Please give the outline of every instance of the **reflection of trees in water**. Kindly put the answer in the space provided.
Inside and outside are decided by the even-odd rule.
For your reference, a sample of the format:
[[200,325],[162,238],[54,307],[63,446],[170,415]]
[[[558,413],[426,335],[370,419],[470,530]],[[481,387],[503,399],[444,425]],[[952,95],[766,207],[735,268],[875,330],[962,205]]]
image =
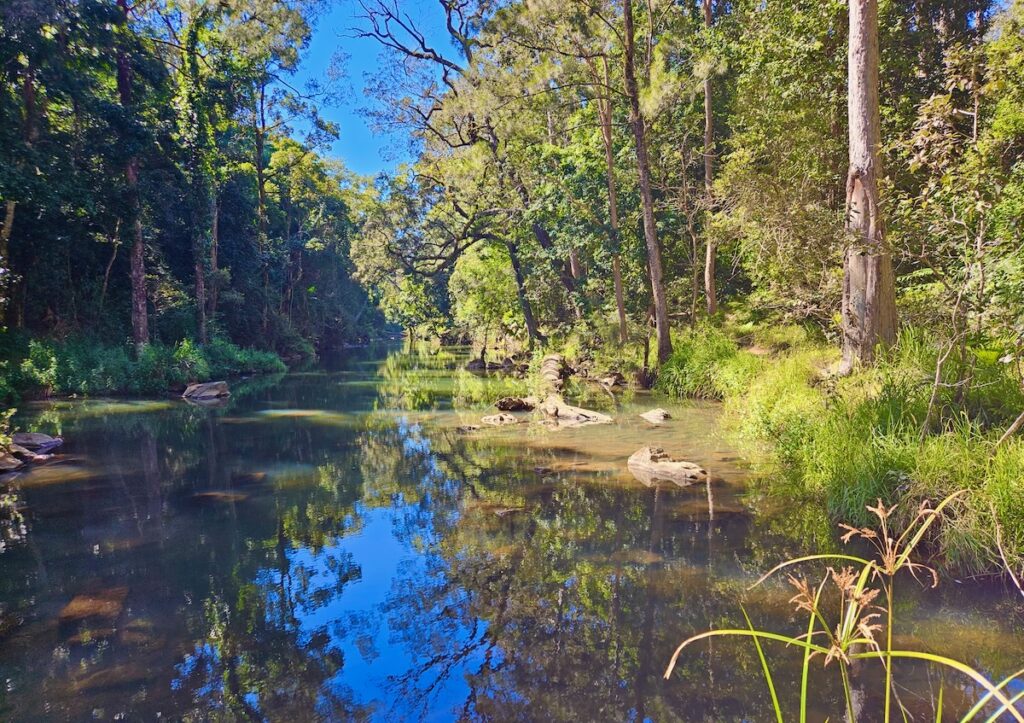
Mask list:
[[195,649],[179,666],[175,687],[190,698],[191,714],[202,720],[215,710],[246,720],[302,720],[314,715],[331,721],[364,717],[368,712],[353,702],[353,693],[338,682],[344,661],[335,632],[328,621],[311,627],[309,621],[338,601],[349,583],[361,578],[361,569],[347,553],[318,545],[320,541],[336,538],[344,529],[327,530],[327,520],[337,521],[351,517],[351,507],[339,510],[324,498],[305,506],[319,510],[310,514],[299,513],[294,507],[279,512],[276,537],[248,547],[252,551],[242,556],[229,578],[222,580],[204,601]]

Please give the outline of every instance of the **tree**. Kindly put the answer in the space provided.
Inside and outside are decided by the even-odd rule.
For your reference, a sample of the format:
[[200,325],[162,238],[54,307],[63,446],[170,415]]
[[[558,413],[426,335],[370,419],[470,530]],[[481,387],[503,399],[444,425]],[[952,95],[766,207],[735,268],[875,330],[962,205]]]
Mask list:
[[897,327],[894,280],[891,255],[885,244],[885,233],[879,194],[881,134],[878,91],[879,65],[877,0],[851,0],[849,14],[848,86],[849,164],[846,187],[848,245],[844,257],[843,305],[843,348],[842,371],[848,372],[858,363],[871,363],[878,344],[889,345],[895,341]]
[[640,95],[635,66],[635,32],[632,0],[623,0],[624,28],[623,34],[625,87],[630,109],[630,121],[636,144],[637,167],[642,205],[642,215],[653,301],[657,340],[657,356],[659,364],[665,362],[672,352],[668,314],[663,277],[661,250],[658,239],[651,182],[645,122],[640,106]]

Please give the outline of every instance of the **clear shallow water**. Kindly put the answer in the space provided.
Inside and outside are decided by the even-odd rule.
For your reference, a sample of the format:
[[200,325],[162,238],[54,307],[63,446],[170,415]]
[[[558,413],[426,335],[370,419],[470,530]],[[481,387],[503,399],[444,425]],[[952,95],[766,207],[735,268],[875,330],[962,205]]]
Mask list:
[[[451,720],[465,717],[504,720],[766,720],[772,717],[755,650],[748,644],[696,645],[669,682],[660,677],[677,642],[705,628],[742,625],[741,603],[757,624],[796,633],[804,623],[787,602],[792,593],[783,583],[745,590],[759,574],[789,556],[833,547],[836,536],[821,510],[809,504],[773,510],[748,483],[749,468],[720,432],[717,407],[676,404],[648,395],[620,395],[615,402],[599,389],[584,402],[615,414],[616,424],[550,433],[528,425],[461,433],[457,426],[478,423],[483,410],[453,411],[452,399],[499,397],[502,384],[457,371],[463,360],[449,353],[418,355],[382,350],[357,354],[326,371],[239,383],[227,406],[206,410],[177,401],[75,401],[23,409],[18,421],[26,429],[62,434],[67,440],[61,459],[20,478],[15,486],[23,520],[6,527],[9,540],[0,560],[0,720],[156,719],[219,720]],[[1013,598],[946,580],[937,592],[902,587],[898,644],[960,657],[999,678],[1022,665],[1024,634]],[[712,471],[712,487],[645,487],[626,471],[625,458],[643,444],[657,444]],[[974,693],[963,681],[907,666],[898,672],[904,703],[924,718],[929,709],[920,696],[943,685],[947,712]],[[769,650],[783,704],[795,711],[800,660],[791,650]],[[838,690],[816,664],[812,684],[822,702],[812,719],[842,719]],[[635,416],[655,405],[671,409],[674,420],[655,429]],[[864,720],[877,720],[879,701],[867,695]]]

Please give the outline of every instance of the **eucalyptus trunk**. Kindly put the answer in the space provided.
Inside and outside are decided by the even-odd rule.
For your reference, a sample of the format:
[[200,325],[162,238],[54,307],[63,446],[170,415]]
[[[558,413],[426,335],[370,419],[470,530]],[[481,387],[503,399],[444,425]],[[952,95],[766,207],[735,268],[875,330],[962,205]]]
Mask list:
[[876,347],[890,345],[895,341],[897,325],[892,260],[885,243],[884,224],[880,209],[878,181],[881,174],[879,154],[880,149],[878,15],[877,0],[851,0],[849,13],[848,94],[849,141],[849,166],[846,189],[846,226],[848,245],[845,252],[842,308],[843,352],[841,371],[848,373],[856,365],[874,361]]
[[[613,117],[610,97],[604,97],[599,102],[602,136],[604,144],[609,205],[609,212],[613,252],[612,259],[613,285],[618,321],[620,343],[625,344],[628,340],[627,318],[624,303],[624,294],[621,270],[621,239],[619,225],[617,191],[614,174],[615,169],[612,124]],[[609,70],[606,58],[604,64],[604,80],[606,86],[610,86]]]
[[630,121],[635,139],[644,233],[647,251],[649,273],[651,284],[657,340],[657,355],[659,364],[664,363],[672,353],[669,322],[663,280],[661,252],[656,228],[645,122],[640,110],[639,93],[635,70],[635,44],[632,0],[624,0],[624,65],[625,87],[630,106]]

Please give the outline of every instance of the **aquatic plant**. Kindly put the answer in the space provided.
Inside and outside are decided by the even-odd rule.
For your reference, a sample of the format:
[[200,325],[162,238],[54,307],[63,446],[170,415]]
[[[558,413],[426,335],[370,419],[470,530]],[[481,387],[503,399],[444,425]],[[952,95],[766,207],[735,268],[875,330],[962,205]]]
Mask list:
[[[968,664],[933,653],[893,647],[895,619],[894,587],[897,574],[908,571],[917,581],[936,587],[940,579],[934,569],[911,558],[947,506],[964,494],[959,491],[945,498],[935,509],[923,502],[905,529],[899,535],[890,527],[896,507],[887,507],[880,501],[866,509],[878,520],[877,528],[845,526],[844,543],[857,538],[873,547],[875,554],[872,559],[850,554],[814,554],[779,563],[750,587],[754,588],[782,571],[807,562],[832,562],[818,582],[790,573],[787,580],[796,592],[789,602],[807,615],[806,634],[795,636],[755,628],[743,609],[746,628],[714,629],[692,636],[678,645],[663,676],[668,680],[685,648],[698,641],[722,637],[750,638],[754,643],[777,721],[785,719],[772,672],[761,642],[778,642],[802,651],[799,715],[801,723],[806,722],[811,694],[808,683],[811,659],[821,655],[826,667],[833,663],[841,680],[847,719],[855,722],[858,713],[852,697],[851,682],[857,661],[880,663],[884,672],[884,721],[891,721],[894,699],[905,721],[909,714],[893,688],[895,661],[913,660],[935,665],[965,676],[984,692],[960,720],[971,721],[988,708],[995,709],[986,721],[998,721],[1004,714],[1024,723],[1023,692],[1012,696],[1005,689],[1024,672],[1019,670],[996,684]],[[944,720],[942,688],[933,703],[937,720]],[[825,604],[826,598],[837,601],[835,607]]]

